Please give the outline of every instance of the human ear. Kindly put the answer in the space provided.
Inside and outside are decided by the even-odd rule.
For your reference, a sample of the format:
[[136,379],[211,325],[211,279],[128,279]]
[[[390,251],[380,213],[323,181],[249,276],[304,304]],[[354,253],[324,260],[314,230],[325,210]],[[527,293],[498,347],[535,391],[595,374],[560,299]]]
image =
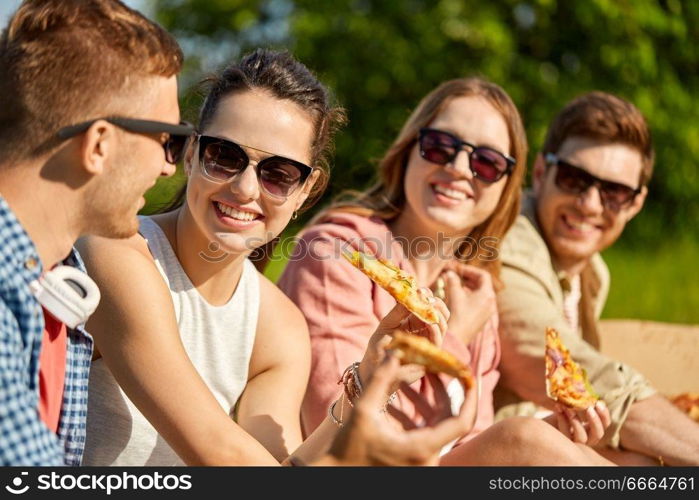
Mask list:
[[626,218],[627,222],[629,221],[639,213],[643,206],[648,192],[647,186],[643,186],[640,193],[635,197],[633,202],[630,207],[626,210]]
[[532,176],[533,190],[535,195],[539,195],[540,192],[545,179],[546,171],[546,165],[542,154],[540,152],[536,157],[533,168]]
[[321,175],[321,171],[318,169],[314,169],[310,176],[309,176],[304,184],[302,191],[298,198],[296,202],[295,210],[300,209],[305,202],[309,196],[311,192],[313,187],[316,183]]
[[82,160],[82,166],[90,175],[98,175],[104,172],[108,164],[110,159],[113,159],[119,146],[118,139],[115,127],[111,124],[103,120],[98,120],[88,128],[86,132],[81,135],[82,141],[80,144],[80,156]]

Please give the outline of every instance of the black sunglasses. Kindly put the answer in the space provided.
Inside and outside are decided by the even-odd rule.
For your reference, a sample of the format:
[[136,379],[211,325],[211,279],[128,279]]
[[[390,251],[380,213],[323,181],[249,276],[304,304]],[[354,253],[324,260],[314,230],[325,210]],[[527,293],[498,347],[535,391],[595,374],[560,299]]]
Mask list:
[[[199,162],[203,172],[208,178],[216,182],[227,182],[245,170],[250,165],[250,159],[241,145],[229,140],[203,135],[196,135],[199,142]],[[305,182],[313,170],[310,166],[292,159],[276,155],[272,155],[256,163],[256,170],[258,181],[263,191],[275,198],[284,199],[290,195]],[[257,151],[262,151],[245,145],[244,147]]]
[[557,168],[554,180],[557,187],[565,192],[576,195],[584,193],[593,185],[597,187],[604,207],[616,211],[632,203],[635,198],[641,191],[640,187],[635,189],[626,185],[598,178],[585,170],[560,159],[554,153],[546,153],[545,160],[548,165],[553,165]]
[[430,162],[442,165],[446,165],[454,161],[459,152],[466,147],[470,148],[469,159],[470,170],[477,179],[487,183],[495,183],[505,175],[510,174],[516,162],[514,158],[503,154],[489,147],[475,145],[465,141],[447,132],[435,129],[423,128],[419,132],[419,150],[421,157]]
[[108,122],[130,132],[149,134],[168,134],[168,138],[162,145],[167,163],[175,165],[182,159],[188,140],[194,132],[194,127],[190,124],[186,122],[182,122],[178,125],[164,122],[129,118],[115,117],[104,117],[61,128],[57,133],[58,137],[65,140],[85,132],[98,120],[103,120]]

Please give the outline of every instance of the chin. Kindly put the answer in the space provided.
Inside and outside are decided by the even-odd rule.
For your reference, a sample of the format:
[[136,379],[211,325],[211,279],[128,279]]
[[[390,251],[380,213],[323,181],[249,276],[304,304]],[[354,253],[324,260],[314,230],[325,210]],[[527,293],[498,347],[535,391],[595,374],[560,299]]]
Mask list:
[[263,246],[267,241],[260,236],[254,234],[226,233],[219,233],[214,236],[214,241],[218,242],[219,251],[237,255],[250,253],[260,246]]
[[591,243],[571,242],[564,241],[556,243],[555,250],[556,254],[567,259],[576,260],[586,260],[592,257],[596,253],[598,252],[597,246]]
[[102,227],[98,235],[101,236],[114,239],[125,239],[134,236],[138,232],[139,226],[138,219],[134,218],[131,224],[125,224],[123,219],[120,223]]

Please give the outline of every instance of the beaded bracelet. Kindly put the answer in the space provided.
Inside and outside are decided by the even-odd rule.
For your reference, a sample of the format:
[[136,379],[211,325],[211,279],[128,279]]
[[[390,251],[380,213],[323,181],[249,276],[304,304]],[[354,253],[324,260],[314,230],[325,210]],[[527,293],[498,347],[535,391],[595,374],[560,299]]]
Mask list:
[[344,392],[347,397],[349,404],[353,407],[355,402],[360,396],[363,391],[363,387],[358,372],[359,362],[354,362],[345,369],[338,383],[338,384],[342,383],[344,386]]

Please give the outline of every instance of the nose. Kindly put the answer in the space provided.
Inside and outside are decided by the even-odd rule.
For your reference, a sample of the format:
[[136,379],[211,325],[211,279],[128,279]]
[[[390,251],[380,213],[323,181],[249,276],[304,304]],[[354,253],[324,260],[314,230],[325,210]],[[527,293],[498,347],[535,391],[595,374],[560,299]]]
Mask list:
[[579,195],[577,200],[578,204],[585,214],[599,214],[604,211],[604,207],[599,187],[597,184],[593,184],[587,189]]
[[473,178],[473,174],[470,167],[470,153],[464,149],[460,149],[451,163],[451,168],[447,170],[449,170],[456,174],[469,180]]
[[242,201],[248,201],[257,199],[259,196],[259,185],[256,170],[257,162],[251,161],[245,169],[233,178],[230,182],[230,190]]
[[167,162],[164,162],[164,164],[161,170],[161,174],[159,174],[163,177],[171,177],[176,171],[176,165],[171,164]]

